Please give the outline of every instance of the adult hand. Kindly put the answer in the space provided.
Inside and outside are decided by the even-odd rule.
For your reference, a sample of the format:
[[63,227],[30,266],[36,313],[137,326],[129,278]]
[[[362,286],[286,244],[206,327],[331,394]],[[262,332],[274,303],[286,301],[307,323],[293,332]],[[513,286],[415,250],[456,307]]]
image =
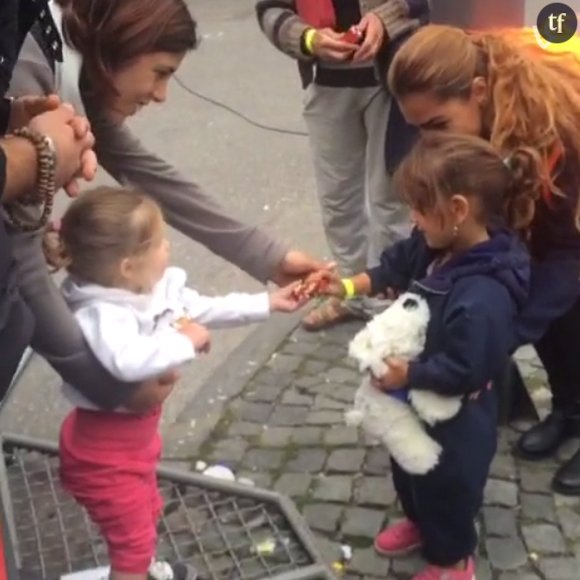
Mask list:
[[372,382],[373,386],[378,389],[384,391],[395,390],[405,386],[408,381],[408,373],[409,363],[402,359],[390,358],[385,361],[388,368],[387,372],[381,377],[373,377]]
[[164,402],[171,393],[179,377],[178,371],[169,371],[160,377],[144,382],[131,399],[125,406],[131,411],[140,414],[145,414],[154,410]]
[[[323,296],[329,296],[342,299],[345,299],[345,289],[339,274],[334,268],[327,268],[316,272],[308,276],[303,283],[306,290],[306,294],[312,298]],[[312,287],[312,291],[308,290]]]
[[28,125],[35,116],[57,109],[61,104],[60,98],[56,95],[50,95],[48,96],[24,96],[15,98],[12,102],[8,127],[8,133]]
[[386,38],[386,31],[382,20],[373,12],[366,13],[357,26],[364,35],[362,44],[356,50],[352,58],[352,63],[358,63],[371,60],[376,57]]
[[356,44],[347,42],[342,39],[342,34],[327,28],[317,30],[314,36],[312,44],[312,53],[319,59],[334,62],[345,62],[350,60],[358,47]]
[[64,187],[70,196],[77,196],[79,189],[77,176],[89,181],[94,178],[97,167],[96,155],[92,149],[95,141],[88,120],[75,114],[74,109],[69,104],[61,104],[56,109],[37,115],[30,121],[29,126],[39,133],[50,137],[55,147],[57,156],[56,183],[57,187]]
[[316,259],[300,251],[291,250],[285,256],[271,277],[272,282],[282,287],[296,281],[301,280],[310,274],[322,270],[331,270],[335,268],[335,264],[331,262],[324,262]]

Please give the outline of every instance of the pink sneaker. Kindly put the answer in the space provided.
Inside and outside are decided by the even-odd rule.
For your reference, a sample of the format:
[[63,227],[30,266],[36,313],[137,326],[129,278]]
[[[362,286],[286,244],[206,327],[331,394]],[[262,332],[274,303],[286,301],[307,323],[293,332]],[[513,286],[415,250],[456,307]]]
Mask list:
[[459,570],[447,568],[442,568],[435,566],[429,566],[422,572],[415,576],[412,580],[475,580],[475,568],[473,559],[469,557],[466,569],[464,570]]
[[389,557],[403,556],[411,552],[420,547],[421,541],[419,531],[415,524],[409,520],[403,520],[381,532],[376,538],[374,545],[375,549],[379,554]]

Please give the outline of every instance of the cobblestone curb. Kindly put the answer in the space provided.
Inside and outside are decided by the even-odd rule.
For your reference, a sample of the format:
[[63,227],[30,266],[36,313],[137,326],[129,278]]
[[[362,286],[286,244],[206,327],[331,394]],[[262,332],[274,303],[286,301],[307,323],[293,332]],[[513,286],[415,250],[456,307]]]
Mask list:
[[[273,344],[273,334],[266,334],[261,340],[261,357],[245,358],[237,353],[237,360],[227,362],[224,376],[237,385],[221,402],[211,421],[189,424],[193,438],[188,437],[181,447],[182,459],[229,465],[239,477],[249,477],[259,485],[279,491],[292,497],[316,536],[321,550],[330,563],[339,559],[341,544],[352,546],[354,554],[346,576],[349,580],[381,578],[406,580],[424,565],[418,557],[390,561],[375,554],[372,547],[374,537],[381,528],[401,516],[389,475],[388,456],[382,448],[374,446],[355,430],[344,425],[343,412],[352,401],[353,393],[359,382],[359,376],[346,356],[346,344],[360,325],[348,324],[323,333],[311,334],[296,328],[283,339],[278,328],[278,343]],[[481,542],[477,562],[477,580],[578,580],[580,563],[580,501],[551,494],[548,483],[558,463],[575,450],[573,446],[563,449],[559,459],[535,464],[516,461],[509,452],[517,433],[514,429],[501,429],[499,452],[493,464],[480,521]],[[518,354],[518,360],[536,400],[541,404],[546,401],[541,370],[528,349]],[[218,389],[219,376],[213,378],[213,389]]]

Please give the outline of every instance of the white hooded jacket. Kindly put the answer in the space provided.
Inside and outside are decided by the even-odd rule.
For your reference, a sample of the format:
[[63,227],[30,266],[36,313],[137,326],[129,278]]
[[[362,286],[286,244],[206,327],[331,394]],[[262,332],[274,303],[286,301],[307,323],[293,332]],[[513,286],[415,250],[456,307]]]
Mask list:
[[[249,294],[235,293],[214,297],[204,296],[186,286],[187,278],[186,271],[170,266],[150,294],[136,294],[126,290],[79,283],[70,277],[64,280],[61,290],[78,323],[89,346],[103,366],[118,379],[127,382],[137,382],[153,378],[193,360],[196,355],[192,342],[177,330],[179,320],[188,319],[212,328],[225,328],[244,325],[268,319],[270,310],[268,293]],[[64,393],[68,400],[76,406],[91,409],[96,408],[69,385],[64,385]]]

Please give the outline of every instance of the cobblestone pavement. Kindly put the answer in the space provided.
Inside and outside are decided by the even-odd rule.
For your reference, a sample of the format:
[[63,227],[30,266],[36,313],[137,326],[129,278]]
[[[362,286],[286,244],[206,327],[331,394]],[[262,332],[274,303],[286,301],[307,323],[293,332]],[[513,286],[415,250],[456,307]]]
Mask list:
[[[279,491],[292,497],[316,536],[322,553],[331,562],[338,560],[341,544],[353,547],[353,557],[346,574],[347,580],[380,578],[407,579],[423,566],[418,557],[390,561],[375,554],[372,547],[374,537],[385,525],[401,516],[389,475],[388,458],[384,450],[371,444],[354,429],[343,425],[343,412],[352,399],[360,377],[346,357],[346,344],[358,328],[354,323],[315,335],[296,329],[262,368],[257,368],[237,397],[226,402],[220,421],[196,452],[195,460],[228,465],[241,477],[249,477],[258,484]],[[509,450],[518,432],[502,427],[498,454],[493,464],[485,495],[485,506],[481,514],[477,580],[578,580],[580,565],[580,501],[551,494],[548,484],[558,461],[536,464],[514,461]],[[517,360],[540,406],[546,401],[546,391],[542,384],[544,377],[531,349],[518,352]],[[560,460],[575,449],[563,449]]]

